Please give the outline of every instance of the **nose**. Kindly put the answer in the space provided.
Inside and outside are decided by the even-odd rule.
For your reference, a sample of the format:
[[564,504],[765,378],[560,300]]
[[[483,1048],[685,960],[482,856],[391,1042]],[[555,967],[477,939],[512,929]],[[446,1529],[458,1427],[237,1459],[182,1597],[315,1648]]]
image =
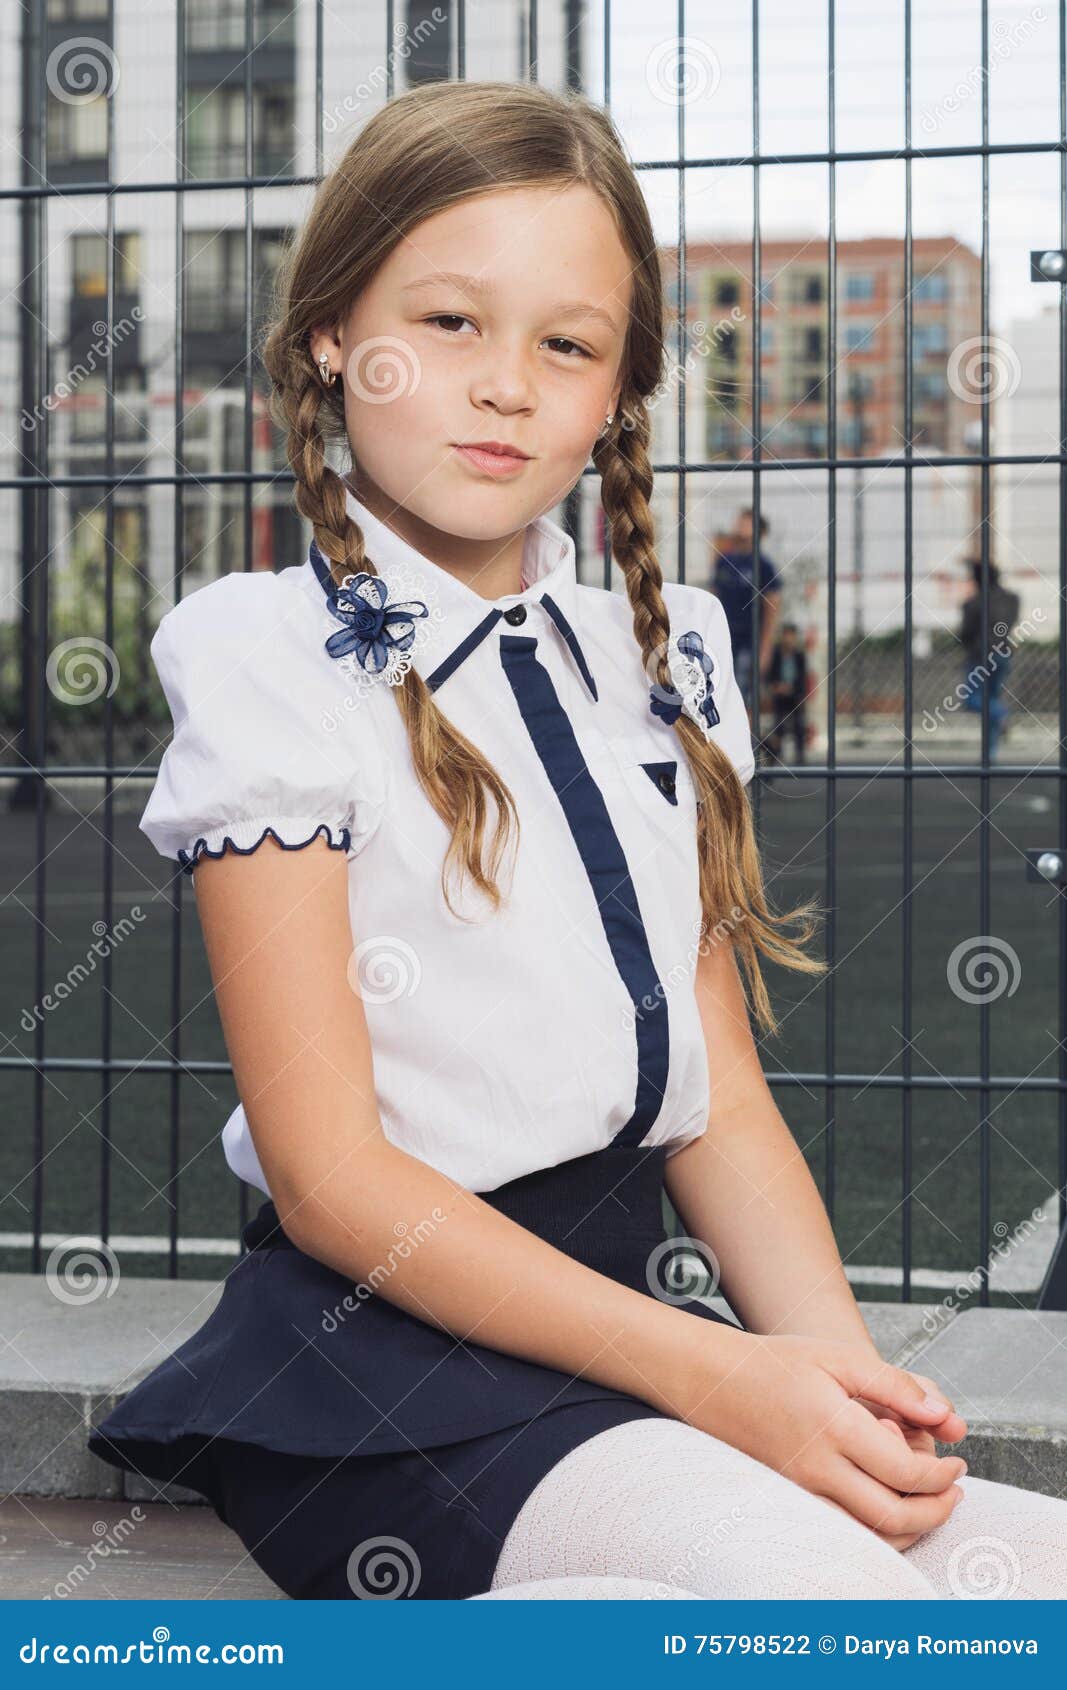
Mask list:
[[471,400],[480,410],[489,407],[506,414],[531,409],[536,403],[535,386],[526,351],[520,344],[488,340],[480,368],[471,383]]

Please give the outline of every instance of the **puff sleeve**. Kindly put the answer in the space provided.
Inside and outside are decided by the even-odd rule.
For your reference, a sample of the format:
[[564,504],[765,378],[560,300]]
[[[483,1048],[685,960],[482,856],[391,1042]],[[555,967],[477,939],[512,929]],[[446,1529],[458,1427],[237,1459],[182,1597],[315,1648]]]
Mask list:
[[355,856],[375,833],[384,807],[384,773],[374,737],[358,719],[343,719],[306,599],[280,574],[234,572],[192,592],[160,620],[150,651],[173,719],[173,737],[162,756],[157,778],[139,825],[156,850],[191,873],[202,856],[220,857],[225,850],[251,853],[270,835],[288,849],[299,849],[322,835],[330,847]]
[[700,633],[706,650],[711,656],[715,665],[712,680],[713,697],[720,721],[710,731],[710,737],[727,752],[743,785],[751,782],[755,768],[755,758],[749,714],[735,674],[731,636],[724,606],[714,593],[689,584],[669,583],[664,585],[664,595],[671,621],[672,630],[679,633],[692,628]]

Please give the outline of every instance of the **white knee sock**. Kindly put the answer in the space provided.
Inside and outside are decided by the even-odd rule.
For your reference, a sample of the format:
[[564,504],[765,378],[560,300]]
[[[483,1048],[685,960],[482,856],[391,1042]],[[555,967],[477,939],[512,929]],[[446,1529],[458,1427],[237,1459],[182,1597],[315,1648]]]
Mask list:
[[669,1599],[702,1600],[695,1592],[645,1580],[613,1577],[601,1578],[580,1578],[576,1577],[527,1581],[513,1585],[499,1585],[468,1600],[511,1599],[541,1599],[562,1600],[595,1599],[602,1600]]
[[1067,1500],[965,1474],[959,1482],[965,1496],[945,1523],[922,1537],[904,1553],[904,1558],[933,1585],[938,1595],[946,1598],[1067,1599]]
[[508,1531],[493,1577],[492,1590],[529,1581],[571,1577],[640,1579],[656,1584],[664,1596],[677,1587],[706,1598],[935,1598],[936,1592],[922,1570],[852,1517],[736,1448],[678,1420],[653,1418],[627,1422],[598,1433],[569,1452],[536,1486]]

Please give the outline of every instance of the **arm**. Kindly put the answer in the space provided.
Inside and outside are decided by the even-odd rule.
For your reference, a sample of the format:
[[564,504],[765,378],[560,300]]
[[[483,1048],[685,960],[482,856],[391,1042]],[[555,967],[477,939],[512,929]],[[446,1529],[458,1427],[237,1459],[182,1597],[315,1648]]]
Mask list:
[[710,1091],[709,1122],[707,1132],[667,1159],[665,1181],[668,1193],[689,1234],[712,1246],[720,1266],[722,1292],[750,1331],[828,1338],[858,1343],[877,1354],[845,1275],[826,1211],[805,1159],[779,1111],[762,1071],[730,942],[706,946],[697,966],[695,988],[707,1048]]
[[200,860],[193,879],[225,1037],[255,1146],[283,1227],[295,1245],[354,1281],[365,1281],[388,1256],[402,1222],[412,1229],[441,1215],[428,1239],[376,1285],[377,1292],[423,1321],[483,1344],[635,1396],[680,1419],[732,1366],[747,1336],[630,1289],[570,1258],[425,1162],[387,1141],[377,1108],[370,1039],[362,1002],[346,976],[352,949],[346,858],[318,841],[298,851],[283,851],[269,839],[250,856]]

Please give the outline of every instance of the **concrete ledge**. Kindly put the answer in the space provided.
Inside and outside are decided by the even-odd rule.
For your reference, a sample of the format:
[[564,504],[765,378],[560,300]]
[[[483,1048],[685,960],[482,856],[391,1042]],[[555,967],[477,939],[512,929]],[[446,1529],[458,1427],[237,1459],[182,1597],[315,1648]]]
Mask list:
[[[206,1320],[222,1292],[221,1280],[121,1278],[112,1295],[83,1303],[60,1300],[43,1275],[0,1274],[0,1306],[4,1310],[0,1373],[0,1495],[202,1503],[199,1494],[182,1486],[158,1487],[91,1457],[84,1444],[88,1432],[120,1398]],[[975,1308],[959,1315],[942,1305],[861,1302],[860,1307],[880,1353],[896,1365],[914,1369],[942,1384],[970,1425],[969,1436],[955,1451],[964,1455],[973,1474],[1056,1495],[1067,1495],[1067,1313]],[[711,1305],[729,1313],[725,1300],[713,1297]]]
[[1067,1312],[1007,1309],[973,1309],[957,1315],[921,1350],[921,1362],[911,1363],[949,1392],[969,1426],[968,1437],[953,1450],[963,1455],[978,1476],[1058,1496],[1067,1496]]

